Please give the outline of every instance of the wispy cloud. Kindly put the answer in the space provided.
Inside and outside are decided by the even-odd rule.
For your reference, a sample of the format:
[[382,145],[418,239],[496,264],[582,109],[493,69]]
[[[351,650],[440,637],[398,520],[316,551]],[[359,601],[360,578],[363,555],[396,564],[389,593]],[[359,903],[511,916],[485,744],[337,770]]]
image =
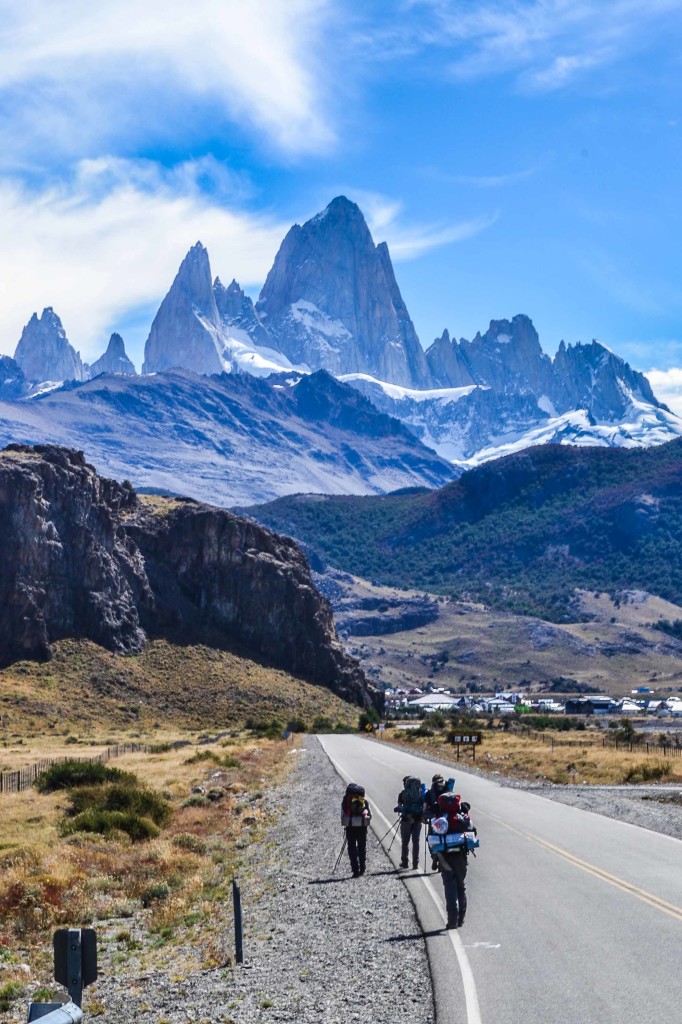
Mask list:
[[[208,247],[214,272],[228,279],[235,275],[244,286],[262,283],[288,224],[245,212],[239,202],[226,203],[229,175],[221,181],[221,168],[212,161],[187,162],[169,170],[147,161],[102,160],[81,162],[72,181],[35,190],[17,181],[0,182],[0,221],[7,244],[0,246],[0,352],[13,354],[21,329],[32,313],[52,304],[63,319],[69,338],[87,360],[99,356],[108,331],[132,308],[158,302],[166,292],[186,251],[199,239]],[[203,187],[208,173],[219,191],[212,194]],[[241,182],[237,179],[235,196],[239,199]]]
[[338,189],[359,204],[364,214],[375,242],[385,241],[388,245],[392,259],[396,262],[407,261],[417,258],[436,248],[465,240],[491,227],[498,219],[500,213],[494,212],[454,223],[428,223],[417,224],[406,222],[403,201],[375,192],[353,188]]
[[451,174],[437,169],[428,169],[423,173],[431,179],[452,184],[484,189],[490,189],[503,188],[534,177],[540,172],[548,161],[544,161],[531,167],[517,171],[498,174],[466,175]]
[[463,3],[459,0],[406,0],[406,9],[419,12],[420,18],[411,27],[413,50],[420,45],[450,51],[448,69],[452,78],[469,79],[506,74],[515,74],[519,86],[525,90],[543,92],[560,89],[602,68],[609,67],[648,45],[655,35],[679,29],[679,13],[682,8],[682,0],[650,0],[645,5],[638,0],[509,0],[505,2],[486,0]]
[[212,119],[231,118],[285,152],[300,154],[326,150],[335,138],[325,107],[330,94],[325,84],[333,55],[330,22],[336,15],[331,0],[200,0],[190,4],[183,0],[98,0],[62,0],[58,5],[47,0],[0,0],[0,141],[5,159],[20,160],[28,154],[46,156],[48,147],[80,156],[117,138],[157,138],[182,132],[189,137]]
[[677,367],[664,371],[653,369],[645,373],[657,398],[669,406],[672,411],[682,416],[682,368]]

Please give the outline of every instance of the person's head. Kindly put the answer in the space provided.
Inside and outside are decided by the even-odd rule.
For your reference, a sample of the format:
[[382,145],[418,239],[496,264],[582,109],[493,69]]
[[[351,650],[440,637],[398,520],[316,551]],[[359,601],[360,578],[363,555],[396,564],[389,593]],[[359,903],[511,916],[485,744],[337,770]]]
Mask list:
[[410,776],[408,775],[404,777],[403,778],[402,780],[404,785],[406,785],[410,778]]
[[444,777],[440,774],[435,774],[432,779],[432,788],[437,791],[442,791],[445,787],[445,782]]

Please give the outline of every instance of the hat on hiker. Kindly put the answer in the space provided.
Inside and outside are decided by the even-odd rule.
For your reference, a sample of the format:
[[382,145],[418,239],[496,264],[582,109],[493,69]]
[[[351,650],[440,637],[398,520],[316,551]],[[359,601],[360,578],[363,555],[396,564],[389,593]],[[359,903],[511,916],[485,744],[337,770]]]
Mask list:
[[444,782],[444,777],[440,774],[435,774],[432,778],[432,783],[439,784],[443,784]]

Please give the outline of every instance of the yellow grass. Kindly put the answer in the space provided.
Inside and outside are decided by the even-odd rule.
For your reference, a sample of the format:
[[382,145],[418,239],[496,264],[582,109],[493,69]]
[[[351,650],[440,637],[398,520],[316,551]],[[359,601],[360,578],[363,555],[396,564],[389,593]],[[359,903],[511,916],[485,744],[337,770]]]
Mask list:
[[[65,640],[55,644],[53,659],[48,663],[20,662],[0,671],[0,743],[4,741],[15,751],[11,758],[22,756],[16,748],[26,746],[32,738],[76,736],[87,744],[95,734],[103,739],[135,734],[146,736],[174,729],[217,729],[241,724],[249,717],[276,717],[284,722],[298,716],[310,722],[317,714],[350,724],[357,723],[358,709],[335,696],[330,690],[301,681],[286,672],[264,666],[231,652],[198,645],[181,646],[160,640],[153,641],[137,656],[118,656],[88,641]],[[7,763],[11,755],[0,752],[0,760]]]
[[[627,775],[645,765],[650,770],[665,765],[670,768],[659,777],[650,781],[682,782],[682,758],[650,756],[634,747],[633,751],[603,747],[601,734],[581,731],[562,732],[554,737],[555,745],[553,751],[548,733],[546,742],[517,732],[496,728],[482,730],[482,742],[476,753],[475,766],[489,772],[527,781],[561,784],[618,784],[630,781]],[[430,738],[419,738],[409,741],[401,730],[389,729],[384,734],[390,741],[406,745],[412,751],[423,750],[453,763],[456,758],[456,747],[446,741],[444,732]],[[461,764],[473,763],[470,748],[461,747]],[[559,745],[567,741],[577,744],[570,746]]]
[[[135,972],[158,967],[178,977],[228,961],[230,952],[225,940],[231,926],[229,892],[233,872],[241,867],[248,876],[248,846],[263,837],[266,825],[262,794],[282,782],[295,759],[286,756],[291,748],[281,741],[255,740],[241,732],[209,747],[195,745],[158,754],[135,753],[117,759],[116,766],[135,773],[145,784],[162,793],[172,804],[172,819],[155,840],[134,844],[125,836],[109,839],[81,832],[64,839],[58,826],[69,800],[64,792],[41,795],[34,790],[0,796],[3,825],[0,849],[0,955],[9,964],[0,981],[19,980],[27,997],[37,985],[51,983],[51,932],[56,926],[96,926],[100,948],[111,965],[127,962]],[[204,797],[198,807],[190,804],[192,786],[221,790],[223,797],[211,803]],[[216,763],[227,757],[238,758],[239,766],[219,770]],[[28,963],[31,970],[29,979],[18,969],[19,962]],[[14,1007],[9,1018],[0,1013],[0,1019],[17,1019]],[[96,1001],[96,985],[88,998]],[[208,749],[214,756],[203,760]]]

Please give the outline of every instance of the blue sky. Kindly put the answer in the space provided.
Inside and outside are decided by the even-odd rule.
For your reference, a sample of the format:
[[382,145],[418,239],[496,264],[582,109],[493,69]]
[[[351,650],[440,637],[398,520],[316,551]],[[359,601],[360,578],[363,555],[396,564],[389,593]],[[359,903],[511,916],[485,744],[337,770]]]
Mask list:
[[11,353],[30,314],[52,304],[85,359],[97,358],[114,328],[121,332],[138,367],[150,322],[185,252],[198,238],[208,247],[214,272],[256,295],[287,227],[314,214],[340,192],[359,202],[378,241],[387,239],[405,301],[425,347],[445,328],[470,338],[491,320],[525,312],[533,318],[546,351],[553,353],[559,342],[598,338],[641,370],[650,371],[659,395],[677,403],[682,392],[682,73],[682,0],[507,0],[389,0],[359,4],[341,0],[148,0],[142,8],[130,0],[0,1],[0,351]]

